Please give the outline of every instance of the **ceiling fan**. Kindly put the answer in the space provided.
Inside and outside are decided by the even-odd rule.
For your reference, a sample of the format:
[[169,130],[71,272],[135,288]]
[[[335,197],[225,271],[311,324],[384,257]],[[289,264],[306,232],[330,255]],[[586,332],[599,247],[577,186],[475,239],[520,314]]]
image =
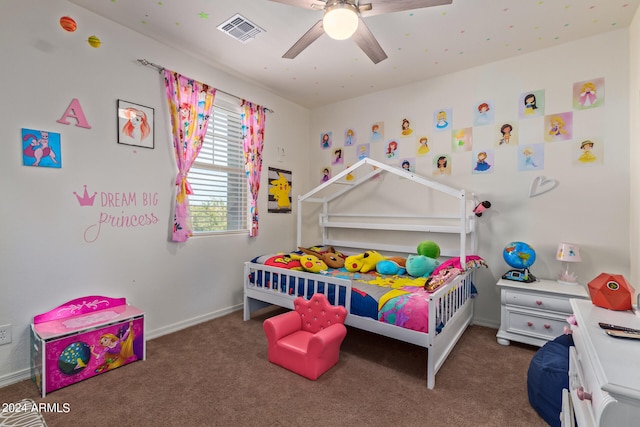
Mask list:
[[307,9],[320,10],[324,12],[323,18],[314,25],[284,54],[283,58],[293,59],[324,33],[335,39],[342,40],[352,37],[355,42],[372,61],[375,65],[388,57],[372,33],[363,21],[363,17],[416,9],[447,4],[451,4],[453,0],[371,0],[367,3],[362,3],[358,0],[269,0],[279,3],[300,7]]

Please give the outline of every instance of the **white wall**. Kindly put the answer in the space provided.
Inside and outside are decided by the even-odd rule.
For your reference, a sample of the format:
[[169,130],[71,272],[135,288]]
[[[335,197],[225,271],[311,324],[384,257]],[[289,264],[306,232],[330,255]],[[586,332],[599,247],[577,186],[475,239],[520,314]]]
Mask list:
[[[451,134],[433,132],[432,116],[435,109],[452,108],[454,129],[473,126],[473,106],[486,99],[494,101],[496,122],[516,120],[519,124],[519,144],[543,143],[543,118],[518,120],[518,98],[525,92],[545,89],[546,115],[571,111],[573,83],[601,77],[605,78],[605,106],[573,113],[574,133],[572,141],[545,143],[545,165],[542,171],[519,171],[515,163],[517,147],[494,148],[494,126],[474,127],[473,149],[495,148],[495,172],[484,175],[471,174],[472,152],[453,153],[453,175],[440,179],[447,184],[476,193],[480,200],[490,200],[493,206],[480,220],[478,254],[487,260],[491,270],[482,270],[477,276],[478,295],[474,319],[478,323],[498,326],[500,302],[495,283],[508,268],[502,257],[502,250],[507,243],[517,240],[527,242],[536,250],[537,260],[531,271],[540,278],[554,278],[562,266],[554,259],[558,242],[567,241],[580,245],[583,261],[574,268],[583,284],[603,271],[622,274],[630,279],[629,125],[629,30],[617,31],[406,86],[315,109],[312,113],[310,158],[310,182],[319,182],[319,171],[331,161],[331,150],[322,150],[319,143],[321,133],[331,131],[334,137],[333,149],[343,144],[343,132],[349,126],[357,130],[359,143],[368,142],[371,123],[384,121],[385,139],[395,138],[403,144],[404,139],[400,137],[400,122],[409,116],[415,133],[429,135],[432,149],[426,157],[417,157],[416,173],[431,177],[432,154],[451,153]],[[604,165],[578,168],[570,162],[575,143],[594,138],[604,141]],[[538,176],[554,179],[560,184],[554,191],[532,198],[528,197],[531,181]],[[371,143],[371,157],[382,161],[384,143]],[[415,156],[415,143],[402,146],[399,157]],[[346,148],[346,165],[354,162],[357,150]],[[395,184],[397,193],[405,200],[415,196],[402,191],[402,184]],[[372,197],[380,204],[390,202],[380,193]]]
[[640,114],[640,12],[637,12],[630,28],[630,45],[628,53],[630,60],[630,88],[629,92],[630,102],[630,117],[635,119],[630,120],[630,141],[635,142],[630,144],[630,158],[631,166],[630,171],[631,193],[631,226],[630,230],[631,244],[631,279],[636,289],[636,292],[640,292],[640,199],[637,195],[640,194],[640,172],[635,166],[640,155],[640,148],[637,142],[640,135],[640,123],[636,119]]
[[[0,386],[26,376],[29,368],[28,332],[33,316],[86,294],[128,298],[128,302],[146,311],[147,337],[154,337],[239,308],[242,302],[242,262],[252,256],[295,245],[295,223],[292,215],[267,214],[266,172],[269,165],[293,171],[295,193],[307,188],[306,153],[297,136],[309,133],[309,111],[245,81],[88,12],[63,0],[13,0],[0,2],[0,50],[3,64],[0,73],[3,82],[0,127],[4,150],[0,158],[2,206],[0,213],[2,236],[0,243],[0,325],[12,324],[13,343],[0,347]],[[170,231],[175,172],[163,84],[158,72],[135,62],[140,57],[273,109],[277,113],[268,115],[265,142],[259,238],[251,239],[245,234],[193,238],[185,244],[170,243]],[[155,149],[151,150],[116,143],[116,102],[117,98],[155,108]],[[62,169],[22,166],[21,128],[61,133]],[[97,221],[102,213],[115,215],[154,214],[160,220],[152,226],[132,228],[103,227],[94,243],[85,242],[84,231]],[[77,127],[75,119],[68,119],[69,125],[57,123],[73,99],[78,99],[91,129]],[[118,207],[103,206],[97,201],[102,193],[135,193],[137,205]],[[73,192],[82,193],[84,187],[98,194],[95,205],[80,207]],[[63,32],[57,20],[68,14],[79,23],[76,33]],[[144,193],[157,193],[157,206],[142,205]],[[100,49],[91,48],[85,40],[94,33],[103,41]],[[287,155],[283,162],[276,161],[276,146],[284,147]]]

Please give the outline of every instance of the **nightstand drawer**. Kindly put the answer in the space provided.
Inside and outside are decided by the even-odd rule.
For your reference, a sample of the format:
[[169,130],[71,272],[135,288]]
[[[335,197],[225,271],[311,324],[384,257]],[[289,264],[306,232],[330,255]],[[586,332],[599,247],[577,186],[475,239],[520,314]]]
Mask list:
[[554,317],[531,311],[514,309],[507,307],[506,311],[507,315],[505,321],[505,329],[507,332],[521,334],[529,336],[536,336],[547,340],[551,340],[563,334],[564,332],[564,327],[569,325],[563,317]]
[[[599,388],[587,384],[583,368],[575,347],[570,347],[569,380],[569,390],[571,398],[571,403],[579,426],[590,427],[596,426],[595,415],[593,405],[593,391],[597,393],[600,398]],[[591,394],[591,396],[584,397],[585,392]],[[579,391],[582,396],[582,400],[579,396]]]
[[571,313],[571,307],[568,298],[560,298],[546,295],[526,293],[508,289],[503,293],[504,299],[503,304],[519,306],[548,311],[553,311],[567,314]]

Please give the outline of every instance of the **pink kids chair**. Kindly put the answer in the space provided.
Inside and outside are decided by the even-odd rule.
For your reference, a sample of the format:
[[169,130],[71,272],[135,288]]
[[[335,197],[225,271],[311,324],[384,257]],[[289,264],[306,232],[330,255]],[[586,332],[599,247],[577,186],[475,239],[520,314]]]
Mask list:
[[265,320],[263,326],[268,342],[268,357],[269,361],[294,372],[311,380],[315,380],[338,362],[340,347],[346,335],[346,328],[344,324],[347,314],[346,309],[342,306],[331,306],[325,295],[316,293],[308,300],[300,296],[294,300],[294,311],[281,314]]

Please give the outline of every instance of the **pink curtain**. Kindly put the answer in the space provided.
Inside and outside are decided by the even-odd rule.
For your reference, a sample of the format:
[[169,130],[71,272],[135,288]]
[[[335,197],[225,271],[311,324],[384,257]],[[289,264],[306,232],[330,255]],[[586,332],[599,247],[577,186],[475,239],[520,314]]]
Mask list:
[[166,93],[172,127],[174,152],[178,171],[176,179],[176,199],[174,215],[173,242],[186,242],[192,235],[192,226],[189,208],[188,195],[193,192],[187,178],[188,173],[202,146],[208,123],[212,110],[216,89],[172,71],[164,69]]
[[254,237],[258,235],[258,195],[260,184],[260,178],[262,166],[262,156],[265,121],[265,108],[261,106],[255,105],[247,101],[243,101],[242,125],[243,137],[243,146],[245,165],[245,171],[251,195],[251,203],[250,207],[251,225],[249,233],[250,237]]

